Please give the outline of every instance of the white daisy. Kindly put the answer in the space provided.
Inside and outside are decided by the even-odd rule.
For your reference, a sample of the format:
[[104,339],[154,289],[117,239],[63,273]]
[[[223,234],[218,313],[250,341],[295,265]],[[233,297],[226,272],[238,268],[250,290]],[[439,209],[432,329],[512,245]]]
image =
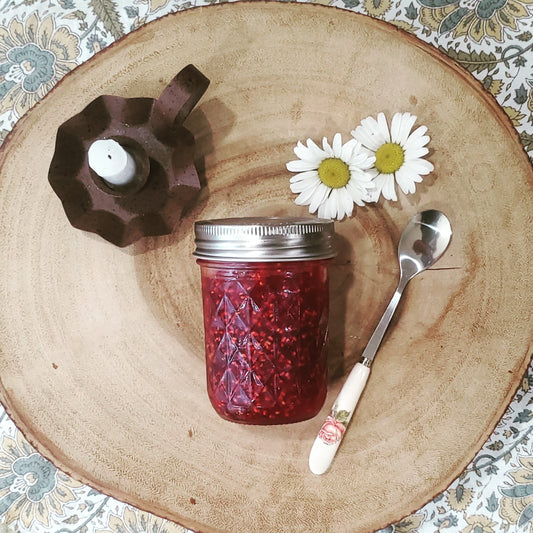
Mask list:
[[415,193],[416,183],[422,182],[422,176],[429,174],[434,168],[433,164],[423,158],[428,152],[426,146],[430,139],[426,134],[427,127],[421,126],[411,133],[412,128],[417,118],[409,113],[397,113],[393,116],[390,131],[384,113],[378,113],[377,120],[372,117],[365,118],[361,123],[352,133],[353,137],[365,147],[375,153],[375,169],[373,170],[375,189],[372,193],[372,200],[377,201],[381,193],[388,200],[397,201],[395,181],[405,194]]
[[318,209],[318,217],[323,218],[340,220],[352,214],[354,203],[360,206],[371,200],[369,191],[373,189],[372,176],[369,171],[373,164],[375,159],[372,153],[363,148],[358,140],[352,139],[343,145],[341,135],[336,133],[331,146],[325,136],[321,148],[309,138],[305,146],[300,140],[293,151],[299,159],[286,164],[288,171],[299,173],[290,179],[291,192],[299,194],[294,203],[300,205],[309,205],[309,213],[315,213]]

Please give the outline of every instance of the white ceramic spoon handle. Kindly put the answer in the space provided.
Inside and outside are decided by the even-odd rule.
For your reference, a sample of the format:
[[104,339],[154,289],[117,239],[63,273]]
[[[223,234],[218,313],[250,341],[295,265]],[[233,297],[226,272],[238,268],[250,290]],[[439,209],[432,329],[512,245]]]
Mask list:
[[309,458],[309,467],[312,473],[319,475],[327,471],[339,447],[347,427],[355,408],[367,382],[370,372],[370,365],[359,362],[354,366],[342,388],[332,408],[331,414],[327,418],[322,427],[312,446]]

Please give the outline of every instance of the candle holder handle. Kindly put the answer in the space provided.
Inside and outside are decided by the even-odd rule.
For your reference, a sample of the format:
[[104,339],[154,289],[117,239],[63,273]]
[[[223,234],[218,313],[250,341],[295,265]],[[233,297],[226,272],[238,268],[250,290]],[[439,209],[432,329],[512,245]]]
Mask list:
[[154,127],[165,124],[168,126],[169,122],[173,127],[177,127],[181,126],[205,92],[209,86],[210,80],[205,76],[193,65],[189,64],[180,71],[170,82],[159,97],[155,102],[153,111],[152,120]]

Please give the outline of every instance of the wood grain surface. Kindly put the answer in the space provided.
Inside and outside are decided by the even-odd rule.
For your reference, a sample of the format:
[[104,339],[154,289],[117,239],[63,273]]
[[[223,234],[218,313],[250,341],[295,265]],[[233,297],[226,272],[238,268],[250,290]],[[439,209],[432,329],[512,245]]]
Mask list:
[[[115,497],[203,532],[365,532],[377,529],[417,509],[443,489],[464,469],[502,416],[531,357],[533,171],[508,119],[475,80],[433,49],[392,27],[350,12],[306,4],[252,2],[198,8],[165,17],[128,36],[70,74],[18,123],[1,150],[0,214],[2,270],[0,277],[0,396],[9,413],[38,451],[75,477]],[[357,210],[351,219],[337,224],[339,254],[331,268],[332,292],[330,359],[331,387],[324,409],[314,420],[286,426],[255,427],[224,422],[212,409],[206,395],[199,271],[192,256],[194,220],[225,216],[305,214],[305,208],[294,205],[285,167],[296,141],[342,133],[345,139],[362,118],[381,112],[411,111],[429,128],[434,170],[414,195]],[[197,157],[204,188],[200,198],[169,237],[146,239],[124,250],[71,226],[46,179],[58,126],[101,94],[157,97],[174,75],[192,62],[212,81],[209,89],[185,123],[197,139]],[[451,247],[436,267],[413,279],[373,367],[371,378],[330,473],[313,477],[307,466],[309,448],[348,371],[357,359],[392,294],[397,281],[396,246],[402,227],[413,214],[429,207],[445,211],[455,230]]]

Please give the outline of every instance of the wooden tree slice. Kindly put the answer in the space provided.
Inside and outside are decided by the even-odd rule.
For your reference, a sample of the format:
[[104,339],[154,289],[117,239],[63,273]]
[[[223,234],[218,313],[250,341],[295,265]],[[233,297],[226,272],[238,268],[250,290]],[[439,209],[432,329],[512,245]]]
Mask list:
[[[531,357],[533,171],[508,119],[477,82],[437,51],[392,27],[346,11],[314,5],[252,2],[198,8],[168,16],[133,33],[69,75],[19,122],[1,150],[0,211],[2,270],[0,286],[0,368],[2,401],[19,427],[40,452],[75,477],[115,497],[203,532],[372,531],[414,511],[444,488],[464,469],[502,416]],[[233,424],[218,418],[208,402],[204,381],[202,316],[198,267],[191,255],[195,219],[256,214],[305,215],[305,209],[294,204],[285,167],[296,141],[342,133],[345,139],[362,118],[381,112],[411,111],[429,128],[434,171],[411,197],[358,209],[353,218],[337,224],[339,254],[332,267],[331,356],[332,381],[326,406],[316,419],[288,426],[260,427]],[[46,179],[58,126],[101,94],[157,97],[172,77],[191,61],[211,80],[210,88],[185,124],[195,135],[204,188],[201,197],[171,236],[146,240],[121,250],[95,236],[72,228]],[[309,448],[348,371],[361,353],[397,282],[396,244],[403,225],[417,210],[439,208],[450,217],[455,235],[447,253],[435,267],[413,280],[375,363],[369,383],[330,473],[313,477],[307,466]]]

